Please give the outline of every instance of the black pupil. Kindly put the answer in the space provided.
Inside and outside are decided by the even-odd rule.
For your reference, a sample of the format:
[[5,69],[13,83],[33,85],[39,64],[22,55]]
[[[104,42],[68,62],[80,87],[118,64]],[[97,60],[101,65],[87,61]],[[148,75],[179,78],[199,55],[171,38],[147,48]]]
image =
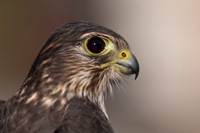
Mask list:
[[92,37],[94,38],[89,39],[87,43],[87,47],[89,51],[90,49],[90,52],[97,54],[102,52],[103,51],[105,47],[105,43],[101,38],[97,37]]

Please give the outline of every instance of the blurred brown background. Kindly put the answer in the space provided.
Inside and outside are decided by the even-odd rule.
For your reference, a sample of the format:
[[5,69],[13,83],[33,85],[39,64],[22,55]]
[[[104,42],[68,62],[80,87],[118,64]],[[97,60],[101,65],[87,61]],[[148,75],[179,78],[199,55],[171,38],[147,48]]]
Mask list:
[[116,133],[200,133],[200,78],[199,80],[200,71],[200,1],[196,0],[145,0],[126,0],[122,1],[114,0],[107,0],[96,1],[86,0],[82,1],[74,0],[50,0],[30,1],[20,0],[16,1],[12,0],[0,0],[0,99],[7,99],[19,88],[25,77],[34,59],[52,31],[58,26],[64,23],[74,20],[87,20],[110,28],[122,35],[130,44],[133,52],[139,60],[141,69],[139,77],[135,82],[133,77],[129,79],[126,91],[115,91],[114,101],[108,98],[107,103],[107,108],[110,119]]

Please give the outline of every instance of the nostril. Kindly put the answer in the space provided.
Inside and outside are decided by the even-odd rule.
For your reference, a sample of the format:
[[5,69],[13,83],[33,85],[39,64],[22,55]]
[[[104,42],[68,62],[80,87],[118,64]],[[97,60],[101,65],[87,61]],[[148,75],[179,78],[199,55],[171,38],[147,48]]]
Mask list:
[[122,52],[121,56],[122,54],[122,57],[126,58],[125,57],[127,56],[126,53]]

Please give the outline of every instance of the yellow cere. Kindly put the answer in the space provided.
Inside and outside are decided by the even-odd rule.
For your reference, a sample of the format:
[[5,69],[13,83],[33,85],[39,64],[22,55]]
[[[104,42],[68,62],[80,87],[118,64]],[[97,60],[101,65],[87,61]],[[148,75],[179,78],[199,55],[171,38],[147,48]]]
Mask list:
[[130,57],[131,53],[130,50],[126,49],[122,50],[121,52],[118,52],[120,53],[116,55],[115,59],[111,61],[101,65],[101,67],[105,67],[111,65],[111,64],[115,64],[118,60],[122,59],[126,59]]
[[129,57],[131,54],[130,50],[126,49],[124,50],[122,50],[119,55],[120,60],[121,59],[125,59],[129,58]]

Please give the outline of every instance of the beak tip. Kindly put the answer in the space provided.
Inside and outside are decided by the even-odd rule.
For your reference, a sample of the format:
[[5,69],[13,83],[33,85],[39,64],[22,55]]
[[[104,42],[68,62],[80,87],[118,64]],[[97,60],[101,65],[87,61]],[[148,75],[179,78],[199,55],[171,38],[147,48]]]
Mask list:
[[138,71],[135,75],[135,80],[136,80],[139,74],[139,73]]
[[135,64],[133,65],[134,67],[135,73],[134,71],[135,75],[135,81],[139,75],[140,67],[139,68],[139,63],[135,57],[135,62],[134,60]]

